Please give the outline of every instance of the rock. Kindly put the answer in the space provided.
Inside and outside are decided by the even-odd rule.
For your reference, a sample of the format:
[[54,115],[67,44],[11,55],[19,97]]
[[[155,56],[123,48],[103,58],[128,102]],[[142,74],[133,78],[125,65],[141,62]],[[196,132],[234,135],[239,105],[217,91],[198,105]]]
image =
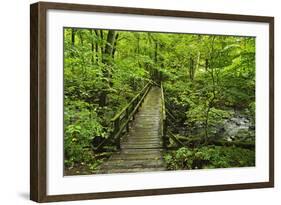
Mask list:
[[255,125],[251,125],[250,127],[249,125],[249,130],[255,130]]

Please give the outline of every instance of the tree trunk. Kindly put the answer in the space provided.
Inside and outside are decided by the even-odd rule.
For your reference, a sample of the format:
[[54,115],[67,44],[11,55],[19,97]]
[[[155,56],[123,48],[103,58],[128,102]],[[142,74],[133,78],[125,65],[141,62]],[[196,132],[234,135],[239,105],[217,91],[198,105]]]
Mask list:
[[80,29],[79,36],[81,45],[82,47],[84,43],[83,40],[83,34]]
[[194,67],[193,80],[195,77],[196,71],[198,70],[200,62],[200,56],[201,54],[199,50],[197,53],[197,56],[196,63]]
[[[99,57],[98,52],[99,48],[98,41],[96,41],[95,46],[95,54],[96,62],[97,64],[99,60],[98,57]],[[97,39],[99,39],[99,34],[97,30],[94,30],[94,31],[96,35]]]
[[209,64],[208,59],[205,59],[205,71],[208,71],[208,68]]
[[137,54],[140,54],[140,36],[138,33],[136,37],[137,41],[136,50]]
[[106,43],[103,54],[103,63],[108,64],[111,59],[110,59],[112,55],[114,45],[115,35],[116,32],[113,30],[109,30],[108,33]]
[[100,39],[102,43],[100,44],[100,48],[101,56],[103,54],[104,50],[104,44],[103,46],[104,42],[104,37],[103,30],[100,30]]
[[[154,55],[154,64],[157,65],[158,61],[158,44],[157,40],[154,40],[155,44]],[[160,83],[159,78],[160,78],[159,76],[159,72],[157,68],[155,66],[153,69],[153,79],[155,82]]]
[[154,61],[156,65],[157,62],[158,48],[158,44],[157,41],[155,41],[155,45],[154,56]]
[[75,37],[76,31],[73,27],[71,30],[71,41],[72,45],[71,43],[72,46],[71,57],[74,57],[74,51],[73,50],[75,46]]
[[[109,30],[108,33],[106,43],[103,54],[102,55],[102,62],[104,63],[103,76],[108,79],[108,81],[104,80],[105,84],[108,82],[109,86],[112,86],[112,82],[110,81],[110,77],[111,78],[109,69],[111,61],[114,44],[115,36],[116,32],[113,30]],[[106,106],[108,103],[107,95],[106,86],[105,87],[101,93],[100,96],[100,106]]]
[[93,35],[93,31],[94,30],[90,29],[91,41],[91,60],[92,66],[94,63],[94,44]]
[[194,67],[194,61],[192,57],[190,57],[190,61],[189,65],[190,63],[189,68],[189,74],[190,80],[193,80],[194,78],[194,71],[195,67],[194,69],[195,65]]
[[213,54],[214,48],[214,44],[215,36],[213,36],[212,39],[211,50],[210,54],[211,58],[210,57],[210,62],[207,61],[206,66],[209,66],[205,69],[209,71],[212,79],[212,96],[209,100],[208,106],[206,111],[205,126],[205,144],[207,144],[209,139],[208,128],[209,130],[209,113],[211,109],[214,105],[214,103],[216,96],[216,85],[214,73],[214,67],[212,66]]
[[114,45],[112,51],[112,57],[114,60],[115,50],[116,52],[117,43],[119,35],[119,34],[118,32],[115,36]]

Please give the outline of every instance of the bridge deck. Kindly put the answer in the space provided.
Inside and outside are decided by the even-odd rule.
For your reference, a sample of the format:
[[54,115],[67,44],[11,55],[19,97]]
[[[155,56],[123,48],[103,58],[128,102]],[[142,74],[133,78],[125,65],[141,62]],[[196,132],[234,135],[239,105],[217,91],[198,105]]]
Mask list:
[[98,172],[99,173],[117,173],[155,171],[160,171],[165,170],[165,166],[164,161],[162,157],[162,149],[161,126],[161,89],[157,87],[152,87],[146,97],[142,105],[139,109],[139,112],[135,116],[135,120],[130,124],[130,128],[128,133],[124,136],[121,142],[121,151],[113,154],[108,161],[104,162]]

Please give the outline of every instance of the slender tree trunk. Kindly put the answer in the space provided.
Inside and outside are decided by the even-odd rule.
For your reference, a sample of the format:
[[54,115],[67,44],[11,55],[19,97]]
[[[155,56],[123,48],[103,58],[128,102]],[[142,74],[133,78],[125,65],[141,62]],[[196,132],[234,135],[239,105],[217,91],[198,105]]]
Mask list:
[[209,70],[211,75],[212,81],[212,96],[209,100],[208,106],[206,111],[205,126],[205,144],[207,144],[209,139],[209,133],[208,135],[209,125],[209,115],[210,111],[213,106],[216,96],[216,85],[214,73],[214,68],[212,64],[213,60],[214,43],[215,37],[216,36],[212,36],[211,50],[210,52],[211,56],[210,58],[210,62],[206,61],[208,62],[207,65],[206,70]]
[[[78,36],[79,37],[81,46],[83,47],[84,43],[83,35],[82,30],[79,30],[79,32],[77,32]],[[85,72],[85,63],[86,65],[85,60],[84,52],[80,52],[81,54],[82,64],[83,72]]]
[[103,54],[104,50],[104,44],[103,46],[104,42],[104,35],[103,30],[100,30],[100,39],[102,43],[100,44],[100,48],[101,56]]
[[94,63],[94,44],[93,35],[93,31],[94,30],[90,29],[91,41],[91,60],[92,66]]
[[156,65],[158,59],[157,57],[159,56],[157,56],[158,54],[158,43],[159,42],[155,41],[155,45],[154,54],[154,61]]
[[137,54],[140,54],[140,37],[137,33],[137,38],[136,36],[137,40],[137,45],[136,50]]
[[208,59],[205,59],[205,71],[208,71],[208,68],[209,64]]
[[[109,85],[110,86],[112,86],[112,83],[110,79],[111,77],[110,71],[109,69],[111,61],[114,44],[115,37],[116,33],[114,30],[109,30],[107,36],[106,44],[102,56],[102,61],[104,65],[103,74],[104,77],[108,79]],[[106,106],[108,102],[107,92],[105,89],[101,92],[100,97],[100,106]]]
[[193,80],[195,77],[196,71],[198,70],[200,62],[200,56],[201,54],[199,50],[197,53],[196,65],[194,67]]
[[73,50],[75,46],[75,37],[76,31],[73,27],[71,30],[71,44],[72,48],[71,57],[74,57],[74,51]]
[[80,29],[79,35],[81,46],[85,45],[84,44],[84,40],[83,42],[84,39],[83,38],[83,34]]
[[[154,61],[155,65],[157,65],[158,59],[158,44],[157,40],[155,40],[155,44],[154,55]],[[159,80],[159,74],[158,69],[154,67],[153,70],[153,77],[155,82],[160,83]]]
[[103,54],[103,63],[104,63],[108,64],[111,59],[110,59],[112,55],[114,45],[115,35],[116,32],[113,30],[109,30],[108,33],[106,43]]
[[[75,45],[75,39],[76,29],[72,28],[71,31],[71,53],[70,54],[71,58],[74,58],[75,56],[75,51],[74,53]],[[71,62],[71,71],[74,72],[74,66]]]
[[208,143],[209,136],[208,132],[209,128],[209,114],[212,107],[213,107],[214,101],[216,98],[216,91],[215,84],[216,86],[214,72],[214,68],[209,68],[211,69],[212,85],[212,94],[213,94],[210,100],[209,101],[208,106],[206,111],[205,122],[205,143]]
[[[99,59],[98,60],[99,56],[98,53],[99,48],[98,41],[96,41],[95,46],[95,53],[96,63],[98,63]],[[97,39],[99,39],[99,34],[97,30],[94,30],[94,31],[96,35]]]
[[114,45],[113,44],[112,55],[113,60],[114,58],[114,57],[117,45],[119,34],[118,32],[115,36]]
[[194,78],[194,61],[192,57],[190,57],[189,73],[190,80],[193,80]]

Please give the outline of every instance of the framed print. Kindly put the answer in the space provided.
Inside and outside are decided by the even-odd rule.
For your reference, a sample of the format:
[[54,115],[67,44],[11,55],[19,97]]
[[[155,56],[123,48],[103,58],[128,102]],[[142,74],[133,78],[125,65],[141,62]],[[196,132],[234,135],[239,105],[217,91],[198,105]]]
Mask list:
[[210,13],[87,5],[40,2],[31,5],[30,9],[30,103],[30,199],[39,202],[44,202],[138,196],[228,190],[274,187],[274,17]]

